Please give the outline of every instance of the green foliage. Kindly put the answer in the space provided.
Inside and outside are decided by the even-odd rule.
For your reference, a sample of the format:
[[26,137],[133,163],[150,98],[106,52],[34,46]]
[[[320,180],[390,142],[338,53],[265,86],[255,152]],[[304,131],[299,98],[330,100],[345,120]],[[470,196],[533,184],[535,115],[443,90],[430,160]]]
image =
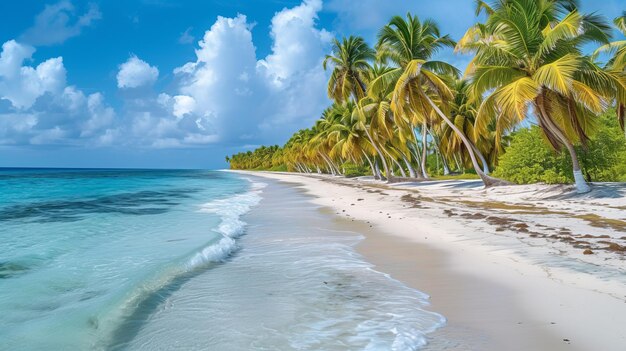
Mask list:
[[273,170],[275,169],[286,170],[283,160],[282,150],[279,146],[275,145],[270,147],[262,146],[252,151],[242,152],[226,158],[226,161],[229,162],[231,169],[243,169],[266,170]]
[[[538,127],[534,126],[528,129],[521,130],[513,134],[510,146],[506,148],[505,154],[500,157],[498,167],[494,173],[495,177],[500,177],[519,184],[541,182],[550,184],[561,183],[569,183],[573,181],[573,176],[571,172],[571,160],[565,152],[555,153],[545,141],[541,131]],[[609,113],[599,117],[600,127],[596,134],[592,136],[586,149],[580,146],[577,147],[583,172],[588,181],[626,181],[626,140],[619,127],[615,116]]]
[[614,114],[606,114],[600,117],[600,122],[602,126],[589,142],[588,150],[581,152],[581,165],[586,177],[593,181],[626,181],[626,139],[618,124],[618,121]]
[[349,177],[354,177],[363,176],[371,174],[371,172],[368,166],[355,164],[350,162],[345,162],[347,163],[343,163],[341,167],[343,168],[344,172],[344,176]]
[[523,129],[513,134],[510,146],[506,150],[505,154],[500,157],[498,166],[493,175],[520,184],[541,182],[551,184],[569,182],[573,180],[569,174],[568,168],[566,168],[567,158],[564,158],[562,154],[556,154],[543,139],[542,133],[539,127],[534,126],[528,129]]

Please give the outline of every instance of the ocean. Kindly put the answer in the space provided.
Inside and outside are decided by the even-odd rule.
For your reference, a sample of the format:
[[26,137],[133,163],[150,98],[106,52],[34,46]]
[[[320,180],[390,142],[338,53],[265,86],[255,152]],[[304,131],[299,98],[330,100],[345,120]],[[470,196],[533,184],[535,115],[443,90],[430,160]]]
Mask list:
[[353,249],[364,238],[358,233],[341,228],[296,188],[227,172],[196,170],[92,170],[70,169],[1,169],[0,178],[0,350],[418,350],[426,344],[429,333],[446,323],[444,317],[427,309],[427,296],[376,270]]

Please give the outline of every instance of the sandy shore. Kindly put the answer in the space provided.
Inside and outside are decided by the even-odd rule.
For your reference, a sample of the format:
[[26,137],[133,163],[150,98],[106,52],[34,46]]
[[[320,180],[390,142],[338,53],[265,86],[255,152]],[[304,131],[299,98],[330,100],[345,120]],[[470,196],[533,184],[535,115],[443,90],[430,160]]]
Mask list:
[[385,184],[367,179],[350,179],[281,173],[252,172],[248,174],[296,184],[315,197],[314,202],[325,207],[329,213],[337,215],[338,221],[364,234],[366,238],[358,249],[380,270],[431,296],[432,310],[443,314],[448,320],[447,326],[432,334],[428,350],[623,350],[626,339],[626,187],[620,184],[597,185],[592,193],[584,196],[572,196],[566,187],[514,186],[484,190],[477,182],[467,181]]

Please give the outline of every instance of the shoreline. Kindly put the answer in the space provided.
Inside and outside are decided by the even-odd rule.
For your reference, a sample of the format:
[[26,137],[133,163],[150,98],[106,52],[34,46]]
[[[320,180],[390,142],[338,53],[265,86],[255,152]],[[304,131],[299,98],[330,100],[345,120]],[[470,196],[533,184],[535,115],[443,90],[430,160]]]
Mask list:
[[[379,270],[431,296],[431,310],[442,314],[449,320],[445,326],[429,336],[429,345],[424,349],[479,350],[591,350],[619,350],[626,340],[626,333],[621,326],[626,325],[625,306],[626,288],[623,282],[574,271],[562,263],[573,264],[568,257],[556,262],[539,260],[534,256],[526,257],[524,249],[533,255],[547,250],[539,245],[522,248],[519,240],[503,239],[495,226],[482,219],[500,212],[490,208],[476,209],[473,203],[455,211],[470,210],[470,215],[450,216],[450,208],[430,199],[437,191],[408,189],[406,184],[391,186],[376,183],[321,176],[309,176],[297,174],[254,172],[238,172],[243,174],[272,179],[300,187],[330,214],[367,237],[356,249]],[[623,260],[619,256],[611,262],[612,269],[623,272]],[[534,228],[531,221],[525,220],[520,228]],[[577,223],[570,230],[577,236],[581,225]],[[536,200],[542,206],[553,206],[546,200]],[[459,199],[463,200],[464,192],[477,191],[471,189],[461,192]],[[589,259],[608,261],[597,255]],[[552,218],[541,218],[548,224]]]

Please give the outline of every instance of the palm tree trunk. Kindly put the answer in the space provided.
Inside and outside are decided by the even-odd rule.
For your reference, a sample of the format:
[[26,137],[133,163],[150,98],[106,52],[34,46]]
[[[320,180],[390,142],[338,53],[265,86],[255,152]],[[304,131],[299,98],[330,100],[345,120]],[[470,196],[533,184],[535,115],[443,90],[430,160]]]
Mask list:
[[474,151],[479,158],[483,166],[483,171],[485,174],[489,174],[490,171],[489,168],[488,164],[484,156],[477,147],[472,141],[468,139]]
[[457,167],[457,169],[460,173],[465,174],[465,169],[462,165],[462,160],[463,162],[462,158],[460,163],[459,160],[459,154],[458,156],[456,152],[453,154],[453,158]]
[[406,178],[406,174],[401,165],[385,148],[382,148],[383,151],[388,155],[390,159],[398,168],[402,176]]
[[397,151],[399,152],[409,172],[409,176],[412,178],[417,178],[416,172],[412,165],[411,164],[410,160],[405,153],[398,149]]
[[545,109],[544,102],[544,93],[542,92],[536,101],[536,106],[542,118],[543,126],[549,130],[554,135],[558,138],[561,143],[565,146],[569,153],[572,163],[574,180],[577,193],[586,193],[592,190],[585,180],[581,170],[580,164],[574,147],[573,145],[560,129],[553,121]]
[[424,122],[422,126],[422,149],[421,168],[422,172],[425,179],[429,179],[429,177],[426,166],[427,156],[427,123]]
[[384,180],[384,178],[381,173],[380,171],[380,167],[379,167],[377,159],[376,160],[375,156],[373,161],[376,174],[377,178],[380,180]]
[[318,151],[318,153],[325,162],[330,171],[331,175],[336,175],[335,172],[335,171],[331,163],[326,159],[322,153]]
[[[415,146],[416,151],[410,146],[412,145],[407,145],[408,148],[411,156],[416,160],[416,164],[420,164],[421,157],[420,159],[419,154],[419,149],[417,146],[416,142],[411,146]],[[416,178],[419,179],[424,179],[423,174],[422,174],[420,169],[418,168],[414,168],[414,170],[416,174]]]
[[435,150],[441,159],[444,171],[444,175],[448,175],[450,174],[450,170],[447,162],[444,156],[441,151],[438,138],[435,135],[432,131],[432,128],[428,130],[429,133],[433,139]]
[[474,169],[481,179],[485,187],[500,185],[507,185],[511,183],[495,178],[491,177],[484,173],[481,169],[478,163],[473,149],[469,140],[439,108],[424,92],[420,92],[421,94],[426,100],[433,109],[444,121],[461,139],[468,152],[472,162]]
[[403,155],[402,157],[405,164],[409,172],[409,176],[412,178],[416,178],[416,174],[409,161],[406,157],[406,156]]
[[[416,149],[414,155],[416,159],[417,164],[421,166],[421,162],[422,158],[420,155],[421,149],[420,149],[416,131],[415,128],[411,128],[413,133],[412,133],[414,140],[414,144]],[[425,178],[420,166],[418,170],[419,174],[418,178]]]
[[371,160],[363,150],[362,152],[366,159],[369,165],[373,175],[374,179],[380,179],[376,173],[375,169]]
[[388,166],[386,162],[383,154],[380,150],[379,148],[374,141],[369,132],[367,127],[364,128],[367,137],[370,142],[381,159],[381,163],[382,162],[385,175],[389,180],[391,175],[390,175]]

